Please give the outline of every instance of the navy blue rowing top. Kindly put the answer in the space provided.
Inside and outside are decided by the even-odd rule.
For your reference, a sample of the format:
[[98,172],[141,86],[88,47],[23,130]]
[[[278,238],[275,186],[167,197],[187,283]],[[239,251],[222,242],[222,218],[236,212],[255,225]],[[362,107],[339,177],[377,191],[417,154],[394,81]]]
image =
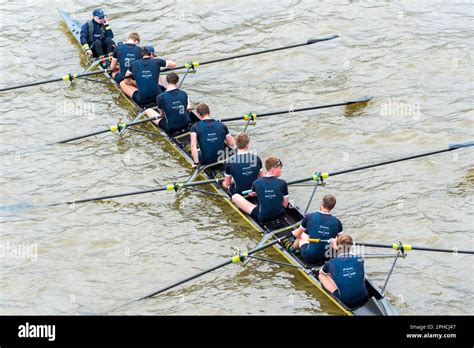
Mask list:
[[113,58],[117,59],[120,66],[120,70],[116,78],[120,80],[120,82],[124,78],[126,71],[130,69],[132,63],[137,60],[141,59],[141,48],[135,44],[128,43],[117,46],[114,50],[113,53]]
[[[333,215],[320,212],[308,213],[301,222],[301,226],[309,236],[310,238],[319,239],[329,239],[337,237],[338,233],[342,232],[343,229],[341,221]],[[309,243],[308,249],[306,250],[305,254],[312,258],[318,259],[329,258],[331,255],[326,255],[326,251],[329,244],[325,243]]]
[[199,160],[201,164],[208,164],[216,162],[220,157],[224,160],[225,152],[225,143],[226,137],[229,132],[227,126],[220,122],[213,119],[206,119],[198,122],[191,127],[191,133],[196,133],[200,151],[200,158]]
[[365,283],[365,279],[364,262],[362,258],[352,254],[341,254],[334,258],[324,265],[322,269],[324,273],[329,273],[336,284],[339,292],[339,296],[343,303],[350,307],[354,307],[355,304],[359,304],[368,297],[368,292]]
[[133,74],[133,78],[136,82],[140,96],[142,99],[151,97],[155,98],[161,91],[159,87],[159,82],[158,82],[160,71],[160,67],[166,67],[166,61],[162,59],[158,58],[154,59],[150,58],[143,58],[135,61],[131,64],[130,71]]
[[284,214],[283,199],[289,195],[286,181],[273,176],[265,176],[253,182],[251,190],[257,194],[258,204],[259,221],[269,221]]
[[163,110],[165,115],[165,121],[163,125],[165,130],[171,133],[182,129],[188,125],[191,121],[190,120],[189,112],[187,111],[188,99],[188,95],[183,91],[179,89],[173,89],[175,90],[166,91],[158,95],[156,99],[158,109]]
[[240,194],[244,191],[251,189],[253,182],[258,179],[259,174],[262,168],[262,160],[256,155],[249,152],[245,153],[237,153],[229,158],[225,165],[224,171],[226,176],[232,176],[234,183],[230,187],[231,194]]

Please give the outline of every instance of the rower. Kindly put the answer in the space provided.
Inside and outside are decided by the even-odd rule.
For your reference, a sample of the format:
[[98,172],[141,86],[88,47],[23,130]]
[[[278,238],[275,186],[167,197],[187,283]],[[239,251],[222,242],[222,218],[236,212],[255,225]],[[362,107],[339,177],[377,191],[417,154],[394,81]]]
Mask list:
[[319,272],[319,279],[324,288],[338,298],[350,308],[355,308],[362,305],[368,301],[368,292],[365,283],[365,279],[364,262],[362,258],[352,253],[351,250],[353,243],[353,239],[348,235],[344,234],[339,236],[331,241],[331,246],[336,249],[337,255],[323,266]]
[[126,95],[130,97],[138,104],[142,106],[155,103],[157,95],[161,93],[161,88],[159,84],[160,70],[161,67],[173,68],[176,67],[176,63],[171,60],[166,60],[159,58],[153,59],[155,51],[152,46],[143,46],[141,53],[141,59],[133,62],[127,71],[123,80],[120,84],[121,88]]
[[[128,70],[133,62],[141,58],[141,49],[138,45],[140,42],[140,37],[137,32],[133,32],[128,35],[127,41],[123,44],[116,47],[113,52],[113,57],[111,62],[110,69],[113,71],[112,76],[118,84],[123,80],[123,79],[127,70]],[[114,71],[117,66],[117,62],[120,67],[120,71]]]
[[223,186],[230,191],[232,195],[237,193],[240,194],[244,191],[250,190],[253,182],[264,175],[262,164],[260,157],[250,152],[249,149],[250,136],[246,133],[241,133],[236,137],[235,141],[237,148],[237,153],[230,157],[227,161],[224,168],[225,174],[225,179],[223,183]]
[[249,195],[257,198],[258,202],[258,206],[252,203],[239,194],[232,195],[232,201],[235,205],[258,221],[265,222],[276,220],[284,215],[284,209],[288,207],[289,199],[288,187],[286,181],[278,178],[281,174],[283,165],[280,159],[276,157],[270,157],[265,160],[266,175],[253,182],[252,187],[252,191]]
[[112,40],[114,35],[106,19],[104,11],[99,8],[95,8],[92,13],[93,18],[81,26],[80,42],[87,55],[90,57],[99,57],[111,53],[115,46],[115,42]]
[[308,239],[332,239],[343,233],[343,229],[341,221],[336,217],[331,214],[331,210],[336,206],[336,198],[330,194],[326,194],[321,201],[319,211],[307,214],[303,219],[300,226],[292,232],[296,239],[293,244],[293,249],[300,249],[302,258],[305,263],[312,264],[320,264],[329,261],[330,253],[326,251],[328,244],[318,243],[310,243]]
[[[203,103],[199,103],[196,108],[196,111],[200,120],[192,126],[190,131],[191,147],[191,153],[194,163],[193,168],[197,167],[200,164],[205,165],[217,162],[219,158],[225,159],[226,152],[225,147],[226,143],[229,147],[234,147],[235,142],[233,137],[229,132],[227,126],[220,122],[211,118],[209,106]],[[198,149],[198,143],[199,145],[199,152]]]
[[176,73],[172,72],[166,76],[167,86],[167,90],[157,96],[156,100],[159,113],[150,108],[145,111],[145,114],[149,117],[161,117],[160,121],[152,121],[155,123],[161,128],[165,130],[168,134],[172,134],[187,128],[191,122],[188,110],[191,108],[190,102],[187,93],[179,89],[178,86],[179,77]]

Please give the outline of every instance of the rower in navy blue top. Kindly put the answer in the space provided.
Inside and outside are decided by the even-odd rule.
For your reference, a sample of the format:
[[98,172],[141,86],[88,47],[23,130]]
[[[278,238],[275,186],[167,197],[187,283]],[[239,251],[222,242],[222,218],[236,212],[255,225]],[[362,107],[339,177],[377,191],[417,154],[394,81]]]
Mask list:
[[[117,83],[120,83],[123,79],[127,70],[128,70],[133,62],[141,58],[141,49],[138,45],[140,42],[140,37],[138,33],[132,31],[129,35],[125,43],[115,48],[113,52],[113,56],[110,68],[113,71],[112,74]],[[117,63],[119,64],[120,70],[115,71],[117,67]]]
[[225,179],[223,183],[223,187],[228,188],[232,195],[237,193],[240,194],[244,191],[250,190],[252,186],[253,182],[264,175],[261,158],[249,151],[250,136],[246,133],[240,133],[235,140],[237,148],[237,153],[232,156],[226,161],[224,170],[225,172]]
[[191,141],[191,154],[194,161],[193,168],[200,164],[203,165],[214,163],[221,160],[225,160],[228,154],[226,150],[226,144],[232,148],[234,145],[234,138],[229,132],[227,127],[222,123],[211,118],[209,108],[205,103],[201,103],[196,107],[196,111],[200,120],[191,127],[190,135]]
[[171,72],[166,76],[167,86],[167,90],[157,96],[157,106],[160,113],[158,113],[154,110],[150,108],[145,111],[145,114],[149,117],[157,117],[157,121],[152,121],[161,128],[165,130],[168,134],[172,134],[184,130],[188,129],[191,121],[188,109],[190,109],[190,103],[187,93],[179,89],[178,86],[179,77],[176,73]]
[[356,308],[366,303],[368,299],[368,291],[365,282],[365,276],[364,263],[362,258],[350,252],[353,242],[352,238],[348,235],[340,235],[336,240],[332,240],[332,245],[337,251],[337,256],[324,265],[320,270],[319,278],[324,288],[342,301],[346,305],[350,308]]
[[112,52],[115,46],[115,42],[112,40],[114,35],[106,19],[105,13],[102,9],[98,8],[93,10],[92,19],[82,25],[80,36],[80,42],[82,47],[89,57],[98,57]]
[[272,156],[265,160],[265,168],[267,172],[266,176],[256,180],[252,185],[252,192],[248,195],[257,197],[258,205],[252,203],[239,194],[232,195],[232,201],[235,205],[258,221],[265,222],[272,221],[284,215],[284,209],[288,207],[289,199],[288,187],[286,182],[278,177],[281,175],[283,165],[280,159]]
[[308,239],[323,239],[325,240],[335,238],[343,232],[342,222],[330,213],[336,204],[336,198],[330,194],[326,194],[321,201],[319,212],[307,214],[302,221],[300,227],[292,232],[296,239],[293,244],[294,249],[300,248],[302,257],[305,262],[311,264],[318,264],[330,259],[330,251],[329,244],[323,243],[310,243]]
[[[155,103],[157,95],[162,92],[159,84],[160,70],[161,67],[165,67],[172,68],[176,67],[176,63],[172,61],[160,59],[160,58],[153,59],[155,49],[150,46],[144,46],[141,52],[142,58],[133,62],[129,70],[125,73],[125,77],[120,84],[121,88],[126,95],[130,97],[138,104],[142,106]],[[131,76],[131,78],[126,77]]]

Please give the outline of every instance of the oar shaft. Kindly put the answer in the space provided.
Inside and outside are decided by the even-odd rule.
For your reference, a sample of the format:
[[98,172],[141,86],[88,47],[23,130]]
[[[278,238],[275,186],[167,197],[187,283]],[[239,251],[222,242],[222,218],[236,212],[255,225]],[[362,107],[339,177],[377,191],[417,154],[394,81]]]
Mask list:
[[201,272],[181,280],[171,285],[165,287],[159,290],[140,298],[137,301],[152,297],[159,294],[169,290],[185,283],[223,267],[227,265],[241,261],[246,257],[256,253],[269,247],[282,241],[288,237],[284,237],[273,241],[262,246],[256,248],[248,252],[239,254],[228,260]]
[[[200,66],[204,65],[209,64],[220,62],[241,58],[262,54],[273,52],[281,50],[289,49],[312,44],[320,42],[327,41],[337,38],[339,36],[334,34],[330,36],[317,39],[313,39],[303,43],[287,46],[270,49],[242,54],[232,56],[223,58],[200,62],[199,63]],[[168,69],[163,69],[162,72],[170,71],[180,69],[186,68],[186,65],[182,65],[174,68]]]
[[[474,142],[468,142],[466,143],[457,144],[451,145],[445,149],[423,153],[392,160],[385,161],[344,170],[334,172],[330,173],[326,173],[325,177],[330,177],[354,172],[368,169],[386,165],[404,161],[428,156],[442,153],[447,152],[466,147],[474,146]],[[291,185],[313,180],[313,176],[309,177],[286,182],[289,185]]]
[[[329,108],[354,104],[356,103],[367,102],[371,100],[371,98],[364,98],[366,99],[361,99],[350,101],[331,104],[307,107],[290,110],[290,109],[271,112],[256,114],[258,118],[278,115],[291,113],[296,112],[301,112],[319,109]],[[219,120],[222,122],[226,122],[238,120],[242,120],[242,116],[238,116],[234,117],[226,118]]]
[[358,167],[350,169],[338,171],[331,173],[329,173],[329,176],[334,176],[349,173],[368,169],[380,166],[382,166],[395,163],[414,159],[428,156],[442,153],[454,150],[449,148],[445,149],[436,151],[428,152],[416,155],[401,158],[377,163]]
[[[60,77],[62,78],[57,78],[49,80],[41,81],[25,84],[0,89],[0,93],[1,92],[17,89],[28,87],[45,84],[67,80],[65,77]],[[70,76],[74,79],[87,76],[96,75],[104,73],[104,70],[100,70],[98,71],[88,72],[86,73],[77,75],[73,74],[66,75],[66,76]]]
[[[112,131],[113,127],[109,127],[109,128],[91,133],[66,139],[57,142],[55,142],[59,144],[62,143],[66,143],[74,141],[101,134],[106,133]],[[141,120],[139,120],[128,123],[122,125],[123,129],[125,129],[131,126],[140,124],[159,119],[155,116]],[[118,126],[117,129],[118,131]]]
[[[438,252],[453,253],[470,254],[474,254],[474,251],[468,250],[459,250],[456,248],[449,249],[443,248],[421,247],[417,246],[407,245],[409,249],[410,250],[425,251]],[[394,249],[394,245],[397,246],[397,244],[390,244],[392,245],[384,244],[372,243],[360,242],[356,242],[357,245],[361,245],[363,246],[381,248]]]
[[176,283],[172,284],[152,293],[149,294],[138,299],[138,301],[146,299],[162,293],[167,291],[178,286],[204,275],[210,273],[215,270],[223,267],[227,265],[232,263],[231,259],[224,262],[211,268],[201,272],[194,275],[181,280]]
[[169,190],[167,191],[182,189],[180,188],[186,187],[202,185],[207,184],[217,183],[224,180],[223,178],[221,179],[211,179],[186,183],[177,183],[165,186],[166,187],[155,188],[137,191],[108,195],[101,196],[90,198],[82,199],[52,204],[50,206],[54,206],[62,204],[67,204],[84,203],[93,201],[104,200],[114,198],[118,198],[128,196],[150,193]]

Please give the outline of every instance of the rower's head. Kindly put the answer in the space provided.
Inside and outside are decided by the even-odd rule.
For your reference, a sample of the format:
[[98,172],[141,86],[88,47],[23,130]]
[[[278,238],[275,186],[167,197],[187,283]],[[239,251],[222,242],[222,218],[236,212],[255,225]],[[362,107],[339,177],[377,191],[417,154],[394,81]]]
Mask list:
[[104,12],[101,8],[97,8],[92,11],[93,20],[100,24],[106,23],[105,22],[105,18],[106,16]]
[[147,45],[147,46],[142,47],[141,54],[142,58],[150,58],[154,56],[155,50],[152,46]]
[[327,195],[324,195],[321,201],[320,208],[321,211],[329,213],[335,206],[336,204],[336,197],[330,194],[325,194]]
[[197,105],[196,110],[197,113],[199,118],[202,119],[206,117],[210,117],[210,110],[208,105],[204,103],[201,103]]
[[236,145],[238,150],[241,151],[247,151],[249,147],[250,140],[250,136],[246,133],[243,132],[243,133],[238,134],[235,140]]
[[138,33],[136,32],[132,32],[128,35],[127,42],[130,43],[137,45],[140,43],[140,37]]
[[278,158],[274,156],[269,156],[265,161],[265,170],[266,168],[267,175],[278,177],[281,175],[283,165],[281,160]]
[[337,253],[340,254],[349,253],[354,243],[352,238],[351,236],[344,233],[345,234],[338,235],[337,239],[336,240]]
[[172,72],[171,72],[167,74],[166,79],[168,88],[170,87],[174,87],[176,88],[179,81],[179,77],[176,73]]

